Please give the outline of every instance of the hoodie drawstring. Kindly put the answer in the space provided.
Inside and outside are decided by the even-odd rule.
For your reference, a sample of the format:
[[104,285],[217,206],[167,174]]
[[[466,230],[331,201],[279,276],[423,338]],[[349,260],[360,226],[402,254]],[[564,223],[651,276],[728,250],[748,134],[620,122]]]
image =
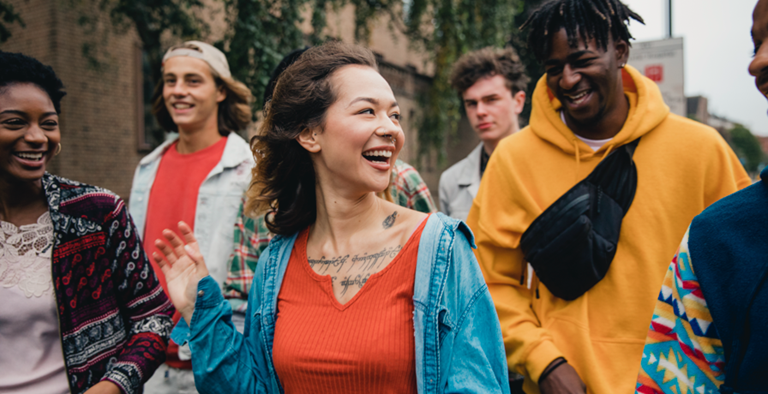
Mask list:
[[580,156],[580,152],[578,144],[578,140],[575,138],[571,140],[573,144],[575,149],[576,162],[575,177],[575,181],[578,182],[579,180],[579,176]]
[[[576,164],[575,177],[575,181],[578,182],[579,180],[580,155],[579,143],[577,138],[573,138],[572,141],[573,147],[574,145]],[[616,144],[614,142],[608,146],[608,148],[602,157],[601,156],[601,161],[607,157],[612,151]]]
[[612,151],[613,147],[614,149],[615,144],[611,144],[606,151],[601,159],[601,160],[606,158]]

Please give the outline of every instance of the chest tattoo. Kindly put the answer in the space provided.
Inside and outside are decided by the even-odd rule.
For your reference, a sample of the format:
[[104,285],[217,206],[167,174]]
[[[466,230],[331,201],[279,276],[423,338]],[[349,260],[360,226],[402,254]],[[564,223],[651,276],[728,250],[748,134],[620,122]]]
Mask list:
[[348,273],[353,268],[357,266],[356,271],[360,271],[363,273],[372,271],[374,272],[378,271],[384,262],[393,259],[403,247],[399,245],[394,247],[388,247],[378,252],[370,254],[366,252],[362,254],[357,254],[351,257],[347,255],[329,258],[323,256],[319,259],[308,258],[309,265],[314,269],[317,267],[316,272],[319,274],[324,274],[332,268],[336,269],[332,273],[341,273],[346,266],[344,273]]
[[395,211],[385,219],[382,223],[382,225],[384,229],[388,229],[392,227],[395,222],[397,216],[397,212]]
[[369,272],[368,274],[364,275],[359,274],[354,277],[348,276],[344,278],[341,282],[342,289],[341,294],[343,296],[351,286],[355,286],[360,290],[367,281],[371,275]]

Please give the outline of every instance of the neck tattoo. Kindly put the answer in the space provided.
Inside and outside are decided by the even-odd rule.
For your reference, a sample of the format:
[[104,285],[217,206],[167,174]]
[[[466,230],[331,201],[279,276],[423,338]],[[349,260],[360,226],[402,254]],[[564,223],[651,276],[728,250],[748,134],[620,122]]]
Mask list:
[[397,216],[397,212],[395,211],[385,219],[382,223],[382,225],[384,229],[388,229],[392,227],[395,222]]

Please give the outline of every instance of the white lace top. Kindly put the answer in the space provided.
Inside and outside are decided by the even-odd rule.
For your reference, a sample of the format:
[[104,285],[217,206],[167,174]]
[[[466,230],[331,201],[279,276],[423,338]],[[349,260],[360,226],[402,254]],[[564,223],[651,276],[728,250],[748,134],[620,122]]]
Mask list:
[[37,223],[17,227],[11,223],[0,221],[0,350],[0,393],[68,393],[69,389],[60,338],[56,302],[52,281],[52,257],[53,228],[49,212],[45,213],[38,218]]

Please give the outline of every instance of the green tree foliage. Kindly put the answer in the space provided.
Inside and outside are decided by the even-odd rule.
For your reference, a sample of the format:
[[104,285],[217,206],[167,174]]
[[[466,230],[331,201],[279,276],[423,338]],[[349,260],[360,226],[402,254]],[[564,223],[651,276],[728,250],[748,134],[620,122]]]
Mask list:
[[414,45],[426,51],[434,67],[433,83],[428,91],[420,100],[422,111],[418,129],[419,153],[423,154],[432,148],[437,148],[441,159],[443,156],[445,135],[455,132],[461,115],[458,95],[450,88],[449,79],[451,67],[463,53],[489,46],[500,47],[512,39],[516,23],[515,17],[522,9],[522,1],[518,0],[410,0],[406,9],[405,17],[406,33]]
[[[97,55],[99,44],[94,40],[103,40],[113,30],[124,32],[131,26],[135,27],[145,53],[151,65],[152,73],[151,77],[153,81],[159,81],[161,77],[160,68],[164,51],[161,40],[164,35],[168,34],[185,39],[197,38],[202,34],[208,31],[208,25],[198,17],[196,11],[202,10],[204,4],[199,0],[63,0],[81,6],[81,10],[85,10],[79,19],[78,23],[94,36],[93,41],[86,42],[83,46],[83,51],[92,66],[99,67]],[[102,24],[102,17],[105,13],[109,15],[111,24],[105,28]]]
[[7,26],[14,23],[19,23],[23,28],[25,25],[19,14],[15,11],[14,7],[10,4],[2,1],[0,1],[0,43],[7,41],[11,36],[11,34]]
[[[196,39],[208,33],[209,27],[199,16],[203,8],[202,0],[62,0],[63,5],[72,7],[79,13],[78,24],[84,28],[87,38],[82,44],[82,53],[91,69],[101,70],[114,63],[109,48],[109,38],[111,34],[122,34],[134,27],[141,42],[143,53],[143,66],[145,102],[152,94],[156,83],[161,80],[161,65],[164,52],[163,40],[170,36],[185,39]],[[147,136],[149,144],[156,146],[164,140],[164,132],[152,116],[145,116],[145,126],[149,132]]]
[[263,106],[262,97],[272,72],[284,55],[293,50],[304,46],[304,36],[298,25],[303,22],[301,15],[301,9],[312,1],[318,11],[313,13],[312,26],[321,32],[325,24],[325,0],[223,0],[226,6],[229,24],[231,28],[224,42],[217,43],[227,56],[234,78],[246,84],[254,95],[254,108],[259,109]]
[[[307,44],[318,44],[329,38],[323,34],[328,12],[349,5],[353,6],[355,18],[355,39],[366,45],[370,38],[371,24],[375,21],[386,21],[392,30],[398,30],[406,35],[415,49],[426,52],[434,70],[433,84],[419,99],[423,110],[418,122],[419,150],[422,154],[435,147],[442,154],[446,135],[454,131],[460,118],[460,105],[457,94],[451,89],[448,79],[452,65],[464,53],[487,46],[501,46],[519,33],[511,34],[517,24],[522,23],[518,14],[526,9],[521,0],[223,0],[226,4],[228,19],[232,28],[223,42],[217,44],[225,50],[235,77],[250,87],[256,99],[254,105],[258,109],[263,105],[261,97],[273,69],[286,53]],[[310,6],[312,31],[306,36],[300,31],[301,11]]]
[[529,50],[527,44],[528,31],[520,31],[517,27],[522,25],[533,11],[544,1],[542,0],[521,0],[518,5],[518,12],[515,14],[513,24],[516,27],[511,30],[511,36],[508,44],[516,49],[522,61],[526,68],[526,73],[530,78],[526,92],[526,103],[523,111],[520,116],[521,122],[521,126],[527,125],[530,117],[533,92],[540,77],[545,73],[543,65],[536,59],[532,51]]
[[745,127],[737,124],[730,132],[731,136],[731,140],[734,150],[741,159],[744,164],[745,168],[748,172],[756,172],[761,162],[763,162],[764,156],[760,143],[754,135]]
[[[373,22],[386,22],[392,30],[406,34],[408,41],[400,43],[425,54],[434,73],[432,86],[418,98],[423,108],[417,123],[420,154],[435,148],[443,156],[445,137],[456,130],[461,114],[459,97],[450,87],[448,79],[453,63],[466,52],[488,46],[502,46],[509,42],[517,48],[527,63],[535,67],[535,72],[529,72],[534,79],[540,74],[540,67],[524,49],[524,38],[517,30],[531,6],[542,0],[237,0],[211,0],[204,5],[223,3],[229,28],[223,41],[216,43],[226,54],[235,77],[249,86],[255,96],[254,109],[260,109],[263,104],[261,98],[272,71],[286,53],[307,44],[316,45],[328,39],[324,34],[328,13],[350,5],[354,8],[356,40],[364,45],[369,42]],[[203,36],[210,28],[199,16],[205,11],[202,0],[61,0],[67,4],[84,5],[80,23],[93,39],[83,45],[83,52],[93,67],[99,68],[101,54],[106,51],[105,37],[110,29],[134,26],[142,43],[154,81],[160,80],[160,66],[163,52],[162,39],[171,36],[185,39]],[[304,34],[301,29],[302,10],[311,9],[311,32]],[[0,14],[5,16],[5,21],[21,21],[12,9],[0,2]],[[110,16],[111,25],[105,26],[103,19],[104,12]]]

